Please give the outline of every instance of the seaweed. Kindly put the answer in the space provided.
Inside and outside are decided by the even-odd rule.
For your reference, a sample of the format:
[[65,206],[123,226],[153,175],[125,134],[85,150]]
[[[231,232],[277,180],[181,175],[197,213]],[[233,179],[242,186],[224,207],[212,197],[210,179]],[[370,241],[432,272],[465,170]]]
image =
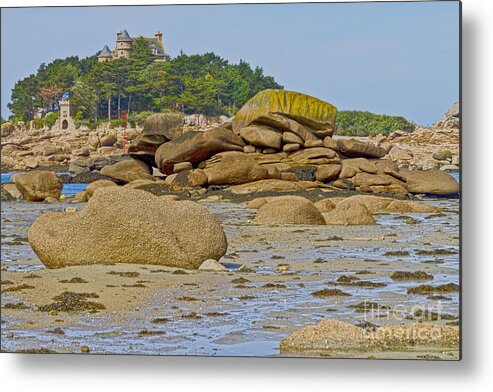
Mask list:
[[268,283],[264,285],[263,284],[262,288],[273,288],[282,289],[287,288],[287,286],[283,284],[277,283]]
[[251,281],[245,278],[241,277],[240,278],[236,278],[231,281],[231,283],[236,284],[243,284],[251,282]]
[[311,293],[311,295],[317,297],[321,298],[335,296],[351,296],[351,294],[341,291],[343,290],[335,289],[323,289]]
[[196,301],[200,301],[197,298],[188,296],[180,296],[176,298],[177,300],[184,301],[189,301],[191,302]]
[[107,308],[102,304],[97,302],[87,301],[88,298],[100,298],[96,293],[78,293],[66,291],[54,297],[53,298],[54,302],[47,305],[38,306],[38,310],[44,312],[55,312],[53,313],[62,312],[72,313],[79,312],[89,312],[94,313]]
[[127,272],[109,271],[111,272],[107,272],[107,274],[112,275],[117,275],[122,277],[126,277],[133,278],[140,276],[141,275],[137,272],[127,271]]
[[389,251],[385,253],[384,252],[384,256],[408,256],[409,254],[409,252],[407,251]]
[[61,283],[67,283],[74,284],[83,283],[87,283],[89,282],[85,280],[82,278],[78,277],[74,277],[69,280],[66,279],[58,281]]
[[159,317],[161,318],[155,318],[151,320],[151,323],[166,323],[170,321],[169,319],[164,317]]
[[7,288],[1,291],[5,293],[8,292],[15,292],[27,289],[33,289],[36,287],[26,284],[22,284],[17,286]]
[[429,274],[424,271],[417,271],[413,272],[405,271],[396,271],[389,277],[392,279],[397,281],[410,280],[433,280],[433,275]]
[[409,288],[407,291],[408,294],[425,294],[446,293],[457,292],[460,290],[460,286],[456,284],[452,283],[447,283],[449,284],[444,284],[437,286],[426,285],[422,285],[415,287]]
[[3,308],[8,309],[17,310],[21,310],[28,309],[28,306],[21,302],[17,303],[8,303],[3,306]]
[[454,250],[444,249],[438,249],[428,250],[424,249],[426,250],[420,250],[416,251],[416,254],[419,255],[448,255],[457,254],[458,252]]

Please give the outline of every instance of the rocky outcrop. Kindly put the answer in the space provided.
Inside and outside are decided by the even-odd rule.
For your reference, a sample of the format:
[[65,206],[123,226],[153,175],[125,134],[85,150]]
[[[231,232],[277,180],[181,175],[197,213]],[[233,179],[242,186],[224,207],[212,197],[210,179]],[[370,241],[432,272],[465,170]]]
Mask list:
[[281,149],[283,138],[282,133],[273,130],[269,127],[261,125],[251,125],[246,127],[245,127],[240,130],[240,135],[245,141],[254,146],[259,147],[273,148],[278,150]]
[[[336,108],[328,103],[305,94],[283,90],[265,90],[260,92],[247,102],[238,112],[235,116],[232,122],[233,130],[239,133],[241,129],[252,124],[263,124],[278,129],[285,128],[286,122],[282,119],[292,120],[303,126],[308,128],[314,135],[322,139],[326,136],[331,136],[333,132],[336,113]],[[305,141],[307,138],[300,135]],[[285,129],[287,132],[291,129]]]
[[387,152],[384,148],[368,143],[353,139],[340,139],[336,141],[340,151],[340,152],[347,156],[361,157],[372,158],[381,158],[385,156]]
[[325,221],[323,216],[313,204],[307,198],[296,196],[281,196],[268,199],[266,203],[260,207],[253,221],[258,224],[286,224],[309,225],[324,225]]
[[433,124],[434,127],[439,129],[448,128],[454,128],[458,129],[460,125],[460,102],[455,102],[448,110],[445,114],[443,118],[437,122]]
[[335,205],[341,202],[346,201],[357,202],[363,204],[371,214],[386,213],[437,213],[442,210],[438,207],[427,204],[418,202],[371,195],[356,195],[348,198],[336,198],[324,199],[314,204],[318,207],[317,203],[323,203],[326,199]]
[[392,324],[379,326],[374,329],[366,329],[346,322],[333,319],[324,319],[318,324],[303,327],[281,341],[280,347],[281,353],[302,354],[312,354],[337,357],[343,354],[347,356],[357,356],[358,353],[367,355],[372,352],[379,352],[387,350],[397,351],[413,350],[417,346],[424,346],[437,350],[458,349],[460,336],[458,326],[446,326],[427,322],[404,324]]
[[218,153],[228,151],[243,151],[244,142],[239,136],[234,134],[232,131],[221,127],[201,132],[189,132],[169,142],[162,144],[156,152],[155,161],[160,171],[165,174],[172,174],[174,165],[181,162],[189,162],[193,164],[203,161]]
[[265,180],[262,180],[240,185],[232,186],[226,189],[234,194],[250,194],[264,192],[290,192],[303,190],[316,189],[320,187],[319,183],[307,181],[294,181],[275,179],[269,179]]
[[219,260],[227,251],[227,241],[223,230],[213,215],[197,203],[186,201],[164,201],[150,193],[123,187],[107,187],[97,190],[82,211],[70,212],[51,212],[44,214],[35,220],[28,233],[28,239],[33,249],[43,263],[49,268],[58,268],[67,266],[102,263],[127,263],[164,265],[174,267],[196,269],[207,259]]
[[122,183],[128,183],[140,179],[148,179],[152,180],[151,170],[144,162],[134,159],[128,159],[115,163],[111,165],[105,166],[101,169],[101,174]]
[[405,178],[407,182],[407,188],[409,192],[417,194],[429,194],[433,195],[446,196],[458,194],[460,190],[459,183],[449,174],[443,171],[437,170],[418,171],[412,170],[401,170],[400,172]]
[[230,151],[217,154],[207,160],[204,170],[208,180],[207,183],[210,185],[244,184],[269,178],[269,173],[268,169],[260,165],[250,156],[241,152]]
[[155,158],[155,154],[160,145],[166,142],[177,138],[183,134],[184,117],[182,113],[157,113],[150,116],[145,120],[143,130],[134,140],[129,147],[129,152],[132,157],[142,160],[149,165],[154,165]]
[[63,185],[61,178],[56,173],[47,171],[34,171],[32,172],[18,173],[13,176],[11,180],[17,187],[26,201],[42,201],[49,197],[59,199],[60,197]]

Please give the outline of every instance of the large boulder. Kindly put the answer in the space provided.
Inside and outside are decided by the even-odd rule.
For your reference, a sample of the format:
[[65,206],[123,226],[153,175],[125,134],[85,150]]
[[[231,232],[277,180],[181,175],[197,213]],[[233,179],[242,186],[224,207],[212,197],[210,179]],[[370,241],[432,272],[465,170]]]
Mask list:
[[241,129],[239,134],[243,139],[252,145],[260,147],[264,147],[277,149],[281,149],[283,136],[278,132],[269,127],[262,125],[251,125]]
[[220,153],[215,155],[206,161],[206,165],[204,171],[207,177],[209,185],[242,184],[270,178],[268,169],[260,165],[249,155],[242,152],[234,151]]
[[327,225],[375,225],[376,223],[370,212],[363,203],[360,203],[359,201],[348,198],[336,204],[335,208],[324,214],[324,217]]
[[326,182],[337,179],[339,175],[341,172],[342,166],[338,164],[327,164],[323,165],[318,165],[315,171],[315,177],[317,181]]
[[310,225],[325,225],[325,221],[324,218],[317,208],[306,198],[298,196],[282,196],[269,199],[258,211],[253,221],[258,224],[287,224]]
[[153,179],[151,173],[151,169],[144,162],[134,159],[128,159],[103,167],[101,170],[101,174],[105,176],[116,180],[123,183],[128,183],[138,179]]
[[425,347],[438,352],[452,349],[459,350],[460,335],[458,326],[442,325],[429,322],[422,322],[402,324],[390,324],[382,325],[373,330],[354,325],[343,321],[328,318],[322,320],[319,324],[305,326],[294,332],[289,336],[281,341],[280,346],[281,353],[289,353],[297,355],[320,355],[338,357],[342,356],[367,358],[369,353],[380,353],[383,351],[404,352],[407,359],[410,351],[414,351],[418,347]]
[[449,174],[443,171],[437,170],[418,171],[402,169],[399,172],[402,176],[406,178],[408,192],[416,194],[427,194],[443,196],[454,195],[460,192],[460,187],[458,182]]
[[183,134],[184,116],[180,113],[157,113],[150,116],[145,120],[143,130],[132,142],[129,147],[129,154],[134,158],[142,160],[150,165],[154,165],[156,150],[165,142],[175,139]]
[[28,240],[36,254],[48,268],[104,263],[127,263],[164,265],[174,267],[196,269],[207,259],[219,260],[227,251],[227,241],[224,231],[214,216],[196,202],[164,200],[147,192],[123,187],[107,187],[97,190],[82,211],[70,212],[49,212],[36,219],[28,232]]
[[59,199],[63,185],[61,178],[56,173],[47,171],[34,171],[32,172],[18,173],[13,176],[11,180],[17,187],[26,201],[42,201],[49,197]]
[[361,157],[370,158],[381,158],[385,156],[387,152],[384,148],[368,143],[353,139],[338,139],[337,142],[340,152],[347,156]]
[[[289,126],[286,130],[286,122],[282,119],[289,119],[295,121],[303,126],[307,127],[317,136],[322,138],[333,134],[335,120],[337,109],[329,103],[323,101],[305,94],[283,90],[273,90],[269,89],[260,92],[253,97],[237,112],[232,122],[233,130],[238,133],[240,129],[255,123],[268,125],[280,130],[290,131]],[[305,140],[303,136],[299,135]]]
[[201,132],[188,132],[179,137],[161,145],[156,152],[155,161],[159,170],[163,173],[168,175],[173,173],[174,164],[181,162],[190,162],[193,164],[205,160],[218,153],[228,151],[242,151],[245,144],[242,138],[234,133],[230,130],[222,127],[219,127]]

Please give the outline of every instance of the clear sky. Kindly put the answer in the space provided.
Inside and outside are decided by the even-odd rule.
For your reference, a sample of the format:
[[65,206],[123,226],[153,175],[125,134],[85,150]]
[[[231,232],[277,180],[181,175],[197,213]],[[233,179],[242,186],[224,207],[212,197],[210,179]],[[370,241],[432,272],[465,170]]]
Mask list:
[[187,55],[212,51],[234,64],[242,59],[254,66],[260,66],[287,89],[306,93],[330,102],[340,109],[368,110],[373,112],[404,116],[424,126],[438,120],[453,102],[459,100],[459,3],[455,1],[439,1],[434,2],[387,3],[277,4],[243,5],[100,7],[21,8],[1,9],[1,114],[5,119],[10,114],[6,106],[15,82],[36,71],[40,64],[73,55],[84,57],[97,53],[106,44],[114,49],[116,32],[124,28],[132,35],[152,36],[158,30],[162,31],[166,51],[173,57],[183,50]]

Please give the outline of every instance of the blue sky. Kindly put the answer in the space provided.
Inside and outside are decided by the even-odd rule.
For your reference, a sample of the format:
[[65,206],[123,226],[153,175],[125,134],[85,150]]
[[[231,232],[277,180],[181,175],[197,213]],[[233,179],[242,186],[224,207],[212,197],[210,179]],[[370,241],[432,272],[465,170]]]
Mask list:
[[41,63],[72,55],[83,57],[95,54],[107,43],[113,50],[116,32],[124,28],[132,35],[152,36],[158,30],[162,31],[166,50],[173,57],[183,50],[187,55],[212,51],[234,64],[242,59],[254,66],[261,66],[266,74],[271,75],[287,89],[306,93],[328,101],[341,109],[367,110],[373,112],[404,116],[420,124],[427,125],[440,118],[452,103],[459,99],[459,3],[454,1],[438,1],[415,3],[355,3],[180,6],[20,8],[14,9],[2,9],[1,24],[1,117],[9,117],[7,106],[15,82],[36,71]]

